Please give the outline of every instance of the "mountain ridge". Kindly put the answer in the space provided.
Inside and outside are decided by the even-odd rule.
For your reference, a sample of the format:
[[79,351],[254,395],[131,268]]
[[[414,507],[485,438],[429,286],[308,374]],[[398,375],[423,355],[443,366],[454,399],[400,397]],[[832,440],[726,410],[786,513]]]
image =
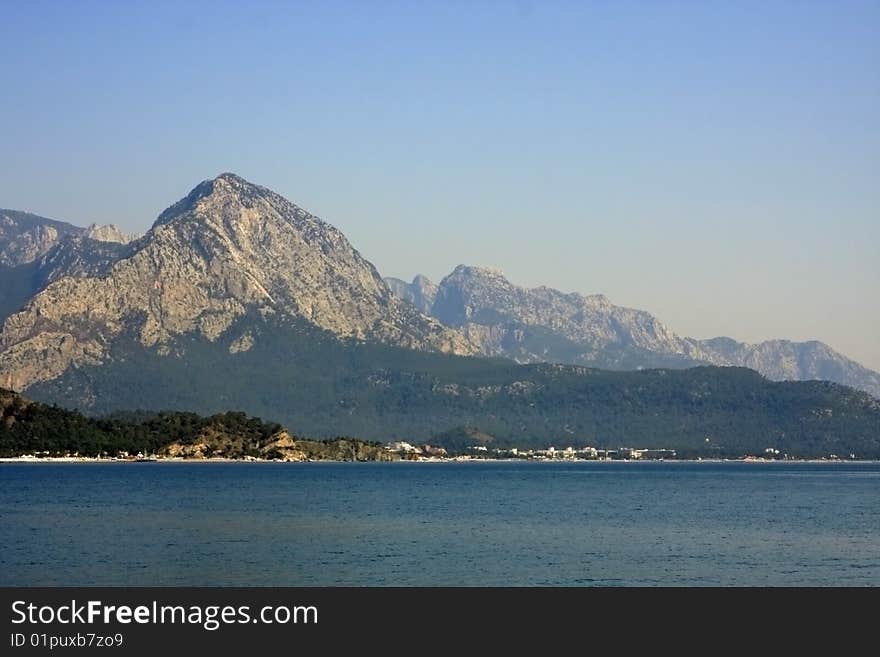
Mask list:
[[585,295],[575,292],[567,293],[545,286],[529,288],[514,285],[498,269],[459,265],[437,285],[420,275],[410,285],[396,278],[391,288],[403,300],[424,299],[417,287],[433,290],[433,299],[426,311],[446,325],[457,329],[478,346],[483,355],[509,358],[522,363],[549,361],[614,369],[636,369],[640,367],[689,367],[702,364],[749,367],[775,380],[803,380],[826,379],[865,390],[880,399],[880,375],[816,340],[801,342],[779,339],[751,344],[724,337],[701,340],[680,336],[648,312],[614,305],[602,294]]

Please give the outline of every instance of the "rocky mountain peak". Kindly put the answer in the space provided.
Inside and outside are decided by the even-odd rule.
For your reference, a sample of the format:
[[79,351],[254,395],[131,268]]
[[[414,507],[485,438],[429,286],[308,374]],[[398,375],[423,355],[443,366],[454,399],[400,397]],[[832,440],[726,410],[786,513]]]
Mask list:
[[450,279],[456,279],[470,281],[490,281],[498,283],[506,283],[508,282],[504,275],[503,271],[499,268],[478,266],[460,264],[454,268],[450,275],[445,278]]
[[496,321],[507,315],[507,312],[520,304],[523,290],[510,283],[498,269],[465,265],[459,265],[439,284],[432,310],[433,315],[445,324],[459,327],[470,322],[483,324]]
[[95,241],[116,243],[121,244],[126,244],[133,240],[131,236],[123,232],[119,227],[114,224],[100,225],[93,223],[85,230],[85,236]]
[[567,294],[549,287],[525,288],[511,283],[499,270],[460,265],[440,283],[432,312],[442,323],[457,327],[472,340],[481,345],[481,350],[488,355],[506,355],[520,361],[535,362],[564,359],[572,363],[606,366],[627,366],[633,361],[628,354],[654,352],[669,356],[691,363],[691,347],[648,313],[612,305],[603,295],[584,296],[576,293]]
[[100,276],[68,276],[57,279],[40,292],[19,312],[7,318],[0,336],[0,382],[19,390],[38,380],[53,379],[74,363],[103,361],[116,336],[133,334],[143,347],[162,347],[182,334],[195,333],[213,341],[226,332],[238,319],[248,314],[303,319],[340,337],[377,341],[420,349],[467,353],[475,351],[466,339],[396,298],[373,266],[356,251],[341,232],[276,193],[228,173],[198,184],[188,195],[164,211],[148,233],[129,248]]
[[214,197],[214,203],[221,199],[228,199],[237,198],[243,205],[249,199],[263,195],[273,193],[269,190],[251,183],[233,173],[224,173],[212,179],[204,180],[197,185],[184,197],[161,213],[154,224],[153,228],[166,224],[178,217],[195,211],[203,200]]
[[420,311],[430,316],[438,288],[432,281],[425,276],[418,274],[413,279],[410,284],[400,279],[389,277],[385,278],[386,283],[394,295],[416,307]]

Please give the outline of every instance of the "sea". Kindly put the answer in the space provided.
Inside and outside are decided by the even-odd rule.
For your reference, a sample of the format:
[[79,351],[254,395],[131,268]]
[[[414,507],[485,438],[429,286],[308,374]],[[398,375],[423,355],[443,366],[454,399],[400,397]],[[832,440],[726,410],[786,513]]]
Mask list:
[[880,463],[732,462],[499,462],[379,463],[243,463],[227,462],[81,463],[0,463],[0,585],[25,586],[199,586],[880,586]]

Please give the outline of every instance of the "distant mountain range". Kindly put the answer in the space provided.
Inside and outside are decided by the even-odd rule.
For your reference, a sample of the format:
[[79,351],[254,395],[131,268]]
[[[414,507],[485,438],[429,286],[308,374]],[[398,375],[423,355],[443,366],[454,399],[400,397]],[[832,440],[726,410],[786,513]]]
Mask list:
[[774,380],[828,380],[858,388],[880,398],[880,374],[862,366],[819,341],[798,342],[773,340],[749,345],[726,337],[701,340],[679,336],[649,313],[614,305],[604,296],[562,292],[548,287],[529,289],[514,285],[497,270],[460,265],[437,285],[419,274],[411,283],[392,278],[385,279],[394,293],[463,335],[477,345],[481,354],[509,358],[521,363],[554,362],[620,370],[659,367],[683,368],[703,364],[749,367]]
[[[24,213],[0,210],[0,386],[27,392],[31,398],[100,413],[123,409],[182,409],[209,413],[239,408],[316,436],[352,435],[375,440],[399,439],[421,441],[465,425],[483,428],[501,444],[546,444],[554,440],[696,449],[741,450],[783,445],[792,453],[821,454],[829,450],[879,454],[880,411],[877,398],[829,383],[772,383],[747,369],[707,367],[673,371],[699,364],[746,364],[775,378],[823,378],[878,392],[877,375],[819,344],[766,343],[752,347],[724,339],[702,341],[680,338],[648,313],[616,307],[603,297],[566,294],[547,288],[523,290],[492,271],[461,266],[437,286],[420,276],[410,284],[382,278],[338,230],[275,193],[230,173],[202,183],[160,215],[148,233],[132,241],[114,228],[82,228]],[[645,372],[605,372],[590,368],[622,369],[655,368]]]

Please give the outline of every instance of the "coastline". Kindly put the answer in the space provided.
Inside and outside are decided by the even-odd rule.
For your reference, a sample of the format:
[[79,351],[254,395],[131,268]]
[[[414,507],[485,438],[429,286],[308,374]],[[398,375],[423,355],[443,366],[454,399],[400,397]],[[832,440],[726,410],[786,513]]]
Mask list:
[[383,463],[392,464],[409,463],[413,464],[442,463],[524,463],[547,464],[596,463],[656,464],[661,463],[671,464],[718,463],[775,464],[827,464],[880,463],[880,459],[824,459],[820,458],[806,459],[719,458],[669,459],[526,459],[504,458],[424,458],[412,460],[402,459],[393,461],[365,460],[359,461],[351,460],[320,459],[289,461],[278,459],[242,459],[217,457],[207,458],[195,458],[161,457],[144,460],[117,458],[85,457],[44,457],[21,456],[17,457],[0,457],[0,464],[48,464],[108,464],[181,463],[194,464],[229,463],[280,464],[351,463],[363,464],[368,463]]

